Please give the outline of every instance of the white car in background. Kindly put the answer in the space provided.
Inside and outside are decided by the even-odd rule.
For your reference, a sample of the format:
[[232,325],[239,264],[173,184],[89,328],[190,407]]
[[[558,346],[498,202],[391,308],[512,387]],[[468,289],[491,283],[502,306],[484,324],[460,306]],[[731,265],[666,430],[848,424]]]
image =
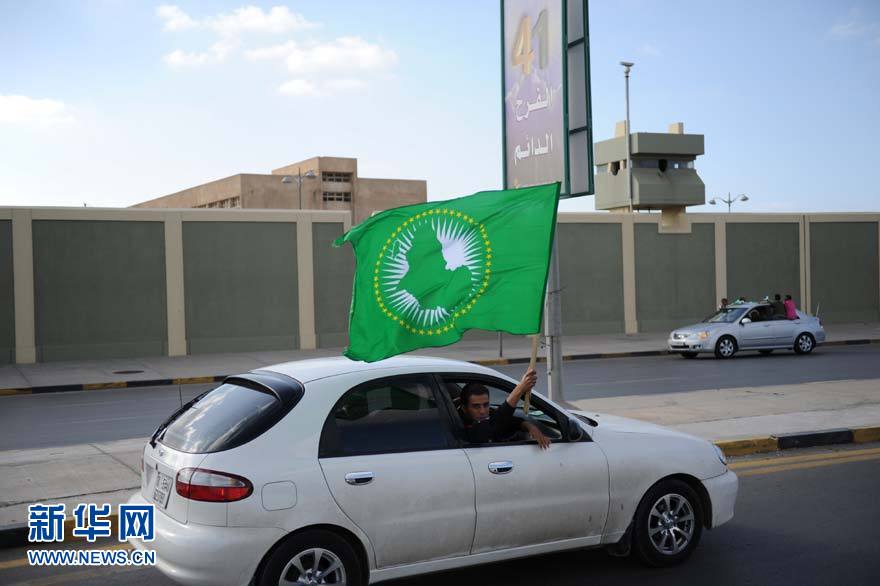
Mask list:
[[334,358],[287,363],[235,376],[184,406],[159,427],[143,451],[142,486],[130,502],[156,504],[155,541],[134,545],[157,550],[157,568],[179,583],[209,585],[362,584],[526,556],[585,547],[607,547],[617,554],[635,553],[643,562],[660,567],[681,562],[695,550],[704,529],[717,527],[732,518],[739,482],[717,447],[704,440],[652,424],[612,416],[569,412],[534,392],[529,418],[553,440],[547,451],[520,437],[508,443],[467,444],[456,405],[462,385],[475,381],[488,387],[492,405],[500,405],[517,383],[505,375],[471,363],[430,358],[400,357],[369,364]]

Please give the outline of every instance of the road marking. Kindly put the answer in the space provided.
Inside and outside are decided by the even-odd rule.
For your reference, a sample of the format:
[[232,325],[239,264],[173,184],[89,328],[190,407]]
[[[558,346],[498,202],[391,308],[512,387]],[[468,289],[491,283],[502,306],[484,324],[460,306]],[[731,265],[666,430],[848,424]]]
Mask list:
[[[0,562],[0,570],[5,570],[29,565],[29,559],[26,557]],[[112,545],[100,547],[83,548],[81,549],[88,550],[96,549],[105,550],[120,550],[124,549],[128,550],[132,550],[134,547],[127,543],[117,543]],[[35,547],[43,545],[44,544],[30,544]],[[81,548],[73,548],[77,550]]]
[[870,448],[872,449],[848,450],[830,453],[826,452],[797,456],[787,456],[749,460],[731,463],[728,467],[735,470],[756,468],[761,467],[774,467],[791,463],[801,462],[820,461],[849,458],[862,455],[880,455],[880,448]]
[[785,465],[751,468],[739,471],[737,471],[737,476],[742,477],[760,475],[793,470],[807,469],[847,463],[875,460],[880,459],[880,454],[866,454],[868,455],[855,456],[844,458],[831,458],[822,460],[802,462]]

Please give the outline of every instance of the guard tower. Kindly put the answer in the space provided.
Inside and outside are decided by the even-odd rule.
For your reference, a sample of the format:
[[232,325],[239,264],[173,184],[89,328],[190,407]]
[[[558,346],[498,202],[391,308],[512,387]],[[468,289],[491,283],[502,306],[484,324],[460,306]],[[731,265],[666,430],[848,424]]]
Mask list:
[[632,183],[632,201],[630,202],[627,186],[627,152],[625,122],[619,122],[616,126],[614,138],[595,143],[596,187],[595,209],[627,213],[633,210],[661,210],[660,230],[666,232],[690,232],[689,223],[685,216],[685,207],[705,204],[705,185],[698,175],[694,164],[697,156],[704,154],[704,136],[699,134],[685,134],[683,122],[671,124],[668,133],[631,133]]

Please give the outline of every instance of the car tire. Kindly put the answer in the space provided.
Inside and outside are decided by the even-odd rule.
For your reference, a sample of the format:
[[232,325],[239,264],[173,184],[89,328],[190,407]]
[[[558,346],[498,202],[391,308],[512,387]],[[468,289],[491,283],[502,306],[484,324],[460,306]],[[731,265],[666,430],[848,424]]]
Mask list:
[[692,359],[697,357],[698,356],[698,352],[683,352],[682,351],[681,356],[687,359]]
[[759,353],[763,355],[769,355],[774,351],[771,349],[762,349],[764,350],[759,350]]
[[729,336],[722,336],[716,344],[715,351],[715,355],[717,358],[726,359],[733,357],[736,352],[737,352],[738,348],[736,341],[733,337],[728,335]]
[[806,332],[799,334],[795,340],[794,347],[794,351],[798,354],[809,354],[815,347],[815,340],[811,334]]
[[640,562],[653,567],[664,567],[679,564],[689,557],[697,546],[701,538],[704,515],[699,497],[687,483],[676,479],[668,479],[655,484],[644,496],[637,509],[633,525],[632,548]]
[[[315,583],[328,584],[344,583],[350,586],[362,586],[363,579],[357,554],[347,541],[333,532],[322,530],[312,530],[290,536],[273,551],[268,558],[255,582],[260,586],[277,586],[284,575],[288,580],[295,583],[302,575],[306,580],[313,579]],[[329,575],[326,570],[332,570]]]

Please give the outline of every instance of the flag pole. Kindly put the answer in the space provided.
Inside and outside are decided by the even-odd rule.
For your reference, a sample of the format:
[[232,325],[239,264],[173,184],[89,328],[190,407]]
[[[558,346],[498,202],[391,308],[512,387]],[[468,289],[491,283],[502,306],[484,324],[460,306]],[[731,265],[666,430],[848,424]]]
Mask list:
[[[531,355],[528,370],[531,370],[535,368],[538,346],[539,334],[532,335],[532,344]],[[528,415],[530,405],[531,389],[526,392],[523,410],[525,415]]]
[[561,291],[558,258],[557,238],[554,234],[547,285],[545,308],[545,330],[547,353],[548,397],[553,401],[564,404],[563,383],[563,371],[561,341],[562,326],[561,313]]

